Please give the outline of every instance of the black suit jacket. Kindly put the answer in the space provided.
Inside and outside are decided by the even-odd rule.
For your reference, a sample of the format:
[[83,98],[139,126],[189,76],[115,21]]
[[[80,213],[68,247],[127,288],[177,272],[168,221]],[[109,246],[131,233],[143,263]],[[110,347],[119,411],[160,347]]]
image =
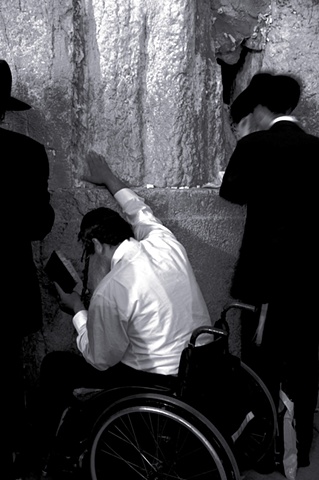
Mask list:
[[2,301],[6,306],[5,324],[15,336],[23,336],[38,330],[42,324],[42,309],[40,291],[36,268],[33,260],[32,241],[41,240],[50,232],[54,222],[54,211],[50,203],[50,195],[48,189],[49,166],[48,159],[44,146],[36,141],[24,135],[0,128],[1,163],[3,188],[6,186],[2,207],[4,211],[2,231],[3,278],[4,288]]
[[304,300],[307,295],[311,302],[311,289],[314,284],[313,273],[317,274],[318,242],[317,225],[319,138],[305,133],[296,123],[289,121],[278,121],[269,130],[256,132],[246,136],[239,140],[226,169],[220,191],[220,196],[232,202],[248,206],[244,233],[238,260],[234,274],[231,293],[234,298],[253,303],[261,302],[266,303],[280,295],[285,295],[293,299],[295,294]]

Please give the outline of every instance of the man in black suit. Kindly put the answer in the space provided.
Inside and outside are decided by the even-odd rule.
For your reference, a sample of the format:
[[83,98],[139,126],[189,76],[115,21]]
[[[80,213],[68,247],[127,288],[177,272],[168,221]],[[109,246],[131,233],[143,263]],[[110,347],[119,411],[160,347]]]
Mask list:
[[231,116],[238,129],[239,139],[225,172],[220,190],[220,196],[231,202],[247,206],[245,227],[238,259],[235,269],[230,293],[234,298],[260,306],[265,315],[265,323],[253,326],[250,319],[243,319],[242,327],[243,341],[242,355],[245,362],[250,364],[265,381],[277,405],[280,383],[294,402],[298,453],[298,466],[308,466],[313,433],[313,421],[318,392],[318,317],[315,306],[315,277],[318,267],[317,201],[319,149],[319,138],[305,132],[291,113],[299,102],[301,83],[289,75],[274,75],[270,73],[258,73],[252,79],[248,87],[236,98],[231,107]]
[[[9,257],[2,262],[2,299],[7,305],[6,314],[3,320],[3,341],[7,346],[5,368],[5,393],[4,397],[7,428],[5,442],[8,449],[6,453],[9,466],[5,471],[11,480],[18,473],[13,471],[13,463],[19,453],[28,439],[24,439],[26,421],[25,414],[22,343],[24,337],[39,330],[42,324],[42,305],[36,268],[33,260],[32,241],[41,240],[50,232],[54,221],[54,211],[50,203],[50,195],[48,190],[49,162],[44,146],[31,138],[4,128],[0,128],[1,163],[2,177],[7,183],[6,194],[3,199],[3,209],[7,211],[3,235],[6,240],[1,254]],[[31,106],[11,96],[12,77],[10,68],[6,60],[0,60],[0,122],[4,121],[6,112],[28,110]]]

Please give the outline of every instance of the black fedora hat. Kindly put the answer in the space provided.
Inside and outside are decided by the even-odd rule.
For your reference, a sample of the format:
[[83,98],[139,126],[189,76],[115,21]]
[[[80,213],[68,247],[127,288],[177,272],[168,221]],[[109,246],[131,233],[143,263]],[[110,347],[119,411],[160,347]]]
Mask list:
[[271,73],[263,72],[254,75],[246,89],[240,94],[236,98],[232,104],[230,110],[231,117],[236,124],[243,118],[253,111],[257,105],[262,105],[267,107],[272,113],[283,114],[290,113],[297,105],[299,101],[301,89],[300,84],[294,77],[287,75],[276,75]]
[[30,105],[11,96],[12,76],[10,68],[8,64],[4,59],[0,59],[0,105],[4,110],[9,111],[21,111],[28,110],[32,107]]

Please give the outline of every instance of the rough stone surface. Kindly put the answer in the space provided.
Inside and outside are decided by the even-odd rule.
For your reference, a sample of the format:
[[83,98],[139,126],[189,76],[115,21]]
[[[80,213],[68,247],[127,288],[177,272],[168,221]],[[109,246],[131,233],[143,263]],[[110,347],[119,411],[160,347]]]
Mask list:
[[[219,199],[217,188],[204,188],[205,183],[215,187],[219,185],[219,171],[224,169],[235,143],[228,116],[227,96],[230,102],[247,84],[252,75],[260,69],[293,72],[302,78],[304,89],[300,105],[296,111],[307,131],[318,134],[319,16],[319,0],[227,1],[223,0],[62,0],[58,1],[0,0],[0,57],[5,58],[12,68],[14,95],[34,106],[29,112],[7,113],[4,126],[23,132],[44,143],[50,159],[50,188],[57,219],[52,231],[43,242],[35,242],[33,247],[43,293],[44,329],[25,341],[26,374],[30,381],[36,379],[39,366],[44,354],[54,349],[75,350],[74,333],[70,318],[59,310],[54,288],[44,274],[43,267],[53,248],[61,248],[80,271],[81,250],[76,238],[81,217],[88,210],[104,203],[115,208],[114,202],[104,190],[83,184],[81,179],[88,150],[93,148],[111,158],[112,168],[150,203],[156,213],[185,246],[214,321],[218,317],[224,305],[230,300],[228,290],[241,239],[246,210]],[[231,319],[232,329],[231,348],[238,353],[240,349],[238,320],[235,314]],[[299,179],[305,172],[296,172],[296,183]],[[148,184],[155,185],[153,189],[144,188]]]
[[300,103],[295,112],[305,129],[319,137],[319,92],[318,85],[319,63],[319,0],[294,0],[290,1],[282,0],[272,3],[272,16],[273,20],[271,29],[269,33],[269,41],[266,47],[262,68],[267,69],[275,68],[280,72],[289,72],[299,77],[302,82],[303,90]]
[[236,80],[233,86],[233,99],[247,86],[252,75],[259,71],[269,71],[292,74],[300,78],[302,86],[302,93],[300,102],[294,113],[299,119],[303,127],[310,133],[319,136],[319,127],[318,123],[319,105],[318,75],[319,71],[319,44],[318,40],[319,26],[319,0],[272,0],[269,4],[269,8],[264,13],[259,15],[259,19],[263,23],[262,36],[265,40],[261,50],[248,52],[244,65],[238,73]]
[[214,35],[213,39],[216,53],[217,56],[221,57],[230,64],[235,63],[238,59],[240,51],[239,47],[243,44],[253,50],[259,51],[264,48],[266,41],[266,26],[268,22],[269,10],[270,4],[269,0],[258,0],[260,1],[250,0],[242,1],[238,0],[230,2],[227,0],[217,0],[211,2],[212,16],[212,20],[214,27]]

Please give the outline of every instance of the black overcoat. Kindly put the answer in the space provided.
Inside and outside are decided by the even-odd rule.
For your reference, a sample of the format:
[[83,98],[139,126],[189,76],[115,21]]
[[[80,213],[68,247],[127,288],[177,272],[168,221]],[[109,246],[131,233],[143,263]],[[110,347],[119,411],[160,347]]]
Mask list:
[[254,133],[242,138],[237,145],[226,169],[219,195],[230,201],[247,205],[246,220],[242,243],[234,274],[231,293],[237,299],[255,304],[268,303],[268,310],[261,345],[255,348],[253,333],[256,327],[252,318],[242,318],[243,353],[247,362],[262,377],[278,406],[280,387],[293,399],[299,460],[307,464],[313,437],[313,421],[318,395],[318,366],[319,324],[317,308],[318,243],[318,184],[319,138],[305,133],[295,122],[279,120],[268,130]]
[[0,128],[0,155],[1,159],[3,198],[2,249],[3,295],[2,299],[6,313],[2,320],[15,336],[21,337],[39,330],[42,324],[42,310],[40,290],[37,273],[33,258],[32,247],[32,242],[43,239],[50,231],[54,222],[54,211],[50,203],[50,194],[48,190],[49,166],[47,154],[43,145],[31,138],[15,132]]
[[226,169],[220,191],[220,196],[232,202],[247,206],[245,227],[238,260],[234,274],[231,293],[234,298],[253,303],[268,303],[273,297],[284,296],[293,298],[296,292],[300,298],[307,298],[312,301],[311,292],[315,283],[313,277],[318,275],[318,227],[318,185],[319,137],[307,134],[297,123],[290,121],[278,121],[268,130],[252,133],[239,140]]

